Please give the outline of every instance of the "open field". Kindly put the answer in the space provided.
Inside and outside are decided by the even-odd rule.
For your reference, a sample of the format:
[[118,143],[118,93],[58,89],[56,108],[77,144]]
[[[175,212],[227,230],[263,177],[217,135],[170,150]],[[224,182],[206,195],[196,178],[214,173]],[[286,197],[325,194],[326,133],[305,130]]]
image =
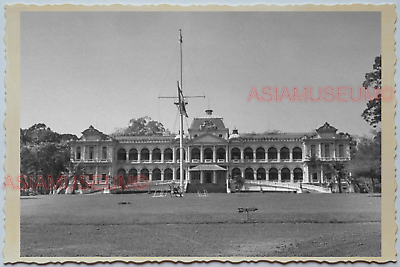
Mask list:
[[[195,194],[187,194],[182,198],[171,197],[153,198],[147,194],[117,195],[55,195],[21,198],[21,256],[219,256],[337,256],[380,256],[381,208],[379,196],[362,194],[302,194],[280,193],[246,193],[244,194],[211,194],[207,197],[199,197]],[[251,223],[246,222],[246,213],[238,213],[238,207],[257,207],[257,211],[251,214]],[[124,205],[118,203],[123,201],[132,203]]]

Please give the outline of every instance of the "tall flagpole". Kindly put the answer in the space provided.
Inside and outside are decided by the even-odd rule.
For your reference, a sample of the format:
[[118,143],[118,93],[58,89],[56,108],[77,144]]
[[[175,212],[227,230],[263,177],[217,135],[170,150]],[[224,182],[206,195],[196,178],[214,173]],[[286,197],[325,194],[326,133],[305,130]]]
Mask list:
[[[183,137],[183,118],[184,114],[187,118],[188,116],[185,107],[186,104],[185,99],[188,98],[199,98],[197,97],[205,98],[205,96],[198,96],[200,95],[194,96],[184,96],[183,93],[183,87],[182,83],[183,79],[183,68],[182,43],[182,39],[181,28],[179,31],[180,54],[180,62],[181,66],[180,75],[180,81],[177,81],[178,89],[178,102],[175,102],[179,109],[180,119],[179,121],[180,125],[179,137],[180,141],[179,154],[180,152],[180,182],[179,180],[180,186],[180,192],[183,193],[184,191],[184,175],[183,162],[184,158]],[[161,98],[173,98],[175,99],[177,97],[162,96],[164,97],[158,97]]]
[[[181,95],[179,91],[179,86],[178,89],[178,93],[180,104],[179,102],[180,112],[180,189],[182,194],[184,190],[183,183],[183,178],[184,174],[183,165],[184,154],[183,149],[183,116],[182,111],[184,103],[185,100],[180,97]],[[183,74],[182,55],[182,38],[181,29],[179,30],[180,54],[180,61],[181,65],[180,76],[180,83],[182,94],[183,97],[183,89],[182,78]]]

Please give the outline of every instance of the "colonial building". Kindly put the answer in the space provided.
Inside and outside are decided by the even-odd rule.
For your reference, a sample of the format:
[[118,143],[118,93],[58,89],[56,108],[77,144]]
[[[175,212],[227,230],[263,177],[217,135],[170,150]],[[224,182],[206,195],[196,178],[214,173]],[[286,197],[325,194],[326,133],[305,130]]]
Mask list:
[[[258,181],[273,181],[279,183],[325,184],[333,181],[334,177],[333,172],[329,167],[330,163],[337,161],[345,161],[350,159],[350,135],[341,133],[337,133],[337,129],[326,123],[313,132],[305,133],[280,133],[242,134],[235,128],[231,133],[225,125],[222,118],[212,114],[212,110],[206,110],[206,115],[194,119],[184,138],[184,178],[188,185],[188,189],[193,191],[205,188],[209,191],[225,191],[228,179],[241,176],[247,180]],[[180,170],[179,136],[118,136],[106,135],[91,126],[83,132],[80,139],[72,143],[72,161],[84,165],[86,174],[92,179],[105,181],[106,176],[122,175],[126,177],[139,174],[146,175],[150,181],[158,181],[179,180]]]

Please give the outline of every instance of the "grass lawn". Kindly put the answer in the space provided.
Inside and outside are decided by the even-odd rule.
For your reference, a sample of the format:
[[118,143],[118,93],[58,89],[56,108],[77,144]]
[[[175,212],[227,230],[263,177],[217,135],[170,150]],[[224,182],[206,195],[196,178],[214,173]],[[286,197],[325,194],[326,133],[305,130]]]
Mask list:
[[[117,195],[55,195],[21,198],[21,256],[148,256],[261,256],[265,257],[280,256],[333,256],[337,257],[354,256],[380,256],[381,210],[380,197],[363,194],[304,194],[282,193],[245,193],[243,194],[211,194],[207,197],[200,197],[195,194],[187,194],[182,198],[168,197],[154,198],[147,194]],[[254,207],[259,210],[251,214],[251,223],[246,222],[246,213],[238,213],[238,207]],[[118,203],[123,201],[132,203],[124,205]]]

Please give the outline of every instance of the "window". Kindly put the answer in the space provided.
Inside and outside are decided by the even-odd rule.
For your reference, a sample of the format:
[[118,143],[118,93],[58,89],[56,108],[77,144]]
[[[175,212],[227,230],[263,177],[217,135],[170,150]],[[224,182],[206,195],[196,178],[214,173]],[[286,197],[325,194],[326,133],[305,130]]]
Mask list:
[[145,149],[142,149],[140,155],[141,153],[141,160],[146,161],[150,160],[149,159],[150,152],[149,151],[147,148],[143,148]]
[[169,148],[168,148],[164,150],[164,160],[168,161],[172,161],[173,159],[173,151]]
[[134,161],[138,160],[138,153],[136,149],[134,148],[133,148],[129,150],[129,154],[128,156],[130,161],[134,160]]
[[270,181],[274,181],[278,180],[278,170],[275,168],[271,168],[269,171],[269,179]]
[[290,180],[290,170],[287,168],[283,168],[281,171],[281,181],[284,182],[289,182]]
[[302,151],[299,147],[295,147],[293,150],[293,159],[296,160],[301,160],[302,158]]
[[107,147],[102,147],[102,159],[106,159],[107,157]]
[[277,159],[277,149],[273,147],[272,147],[268,149],[268,160],[273,160]]
[[247,159],[252,160],[253,158],[253,151],[252,149],[248,147],[248,149],[247,147],[244,151],[244,155],[245,159]]
[[89,147],[89,159],[92,160],[94,156],[94,147]]
[[311,157],[316,156],[316,149],[315,145],[311,145]]
[[285,147],[281,149],[280,152],[280,156],[281,160],[289,160],[290,158],[290,156],[289,149]]
[[117,153],[117,160],[126,160],[126,150],[122,148],[118,150]]
[[232,149],[231,152],[231,159],[236,160],[236,159],[240,159],[241,157],[241,151],[237,148],[236,147]]
[[257,148],[256,153],[256,159],[265,159],[265,152],[264,148],[260,147],[261,148]]
[[81,159],[81,147],[77,147],[77,148],[76,152],[77,150],[76,155],[76,159],[79,160]]
[[303,177],[303,171],[299,168],[295,168],[294,171],[294,181],[297,182],[302,181]]
[[339,157],[344,157],[344,147],[341,143],[339,146]]
[[330,148],[329,144],[326,144],[325,147],[325,157],[328,158],[330,157]]
[[155,148],[152,152],[152,160],[161,161],[161,150],[157,148]]

